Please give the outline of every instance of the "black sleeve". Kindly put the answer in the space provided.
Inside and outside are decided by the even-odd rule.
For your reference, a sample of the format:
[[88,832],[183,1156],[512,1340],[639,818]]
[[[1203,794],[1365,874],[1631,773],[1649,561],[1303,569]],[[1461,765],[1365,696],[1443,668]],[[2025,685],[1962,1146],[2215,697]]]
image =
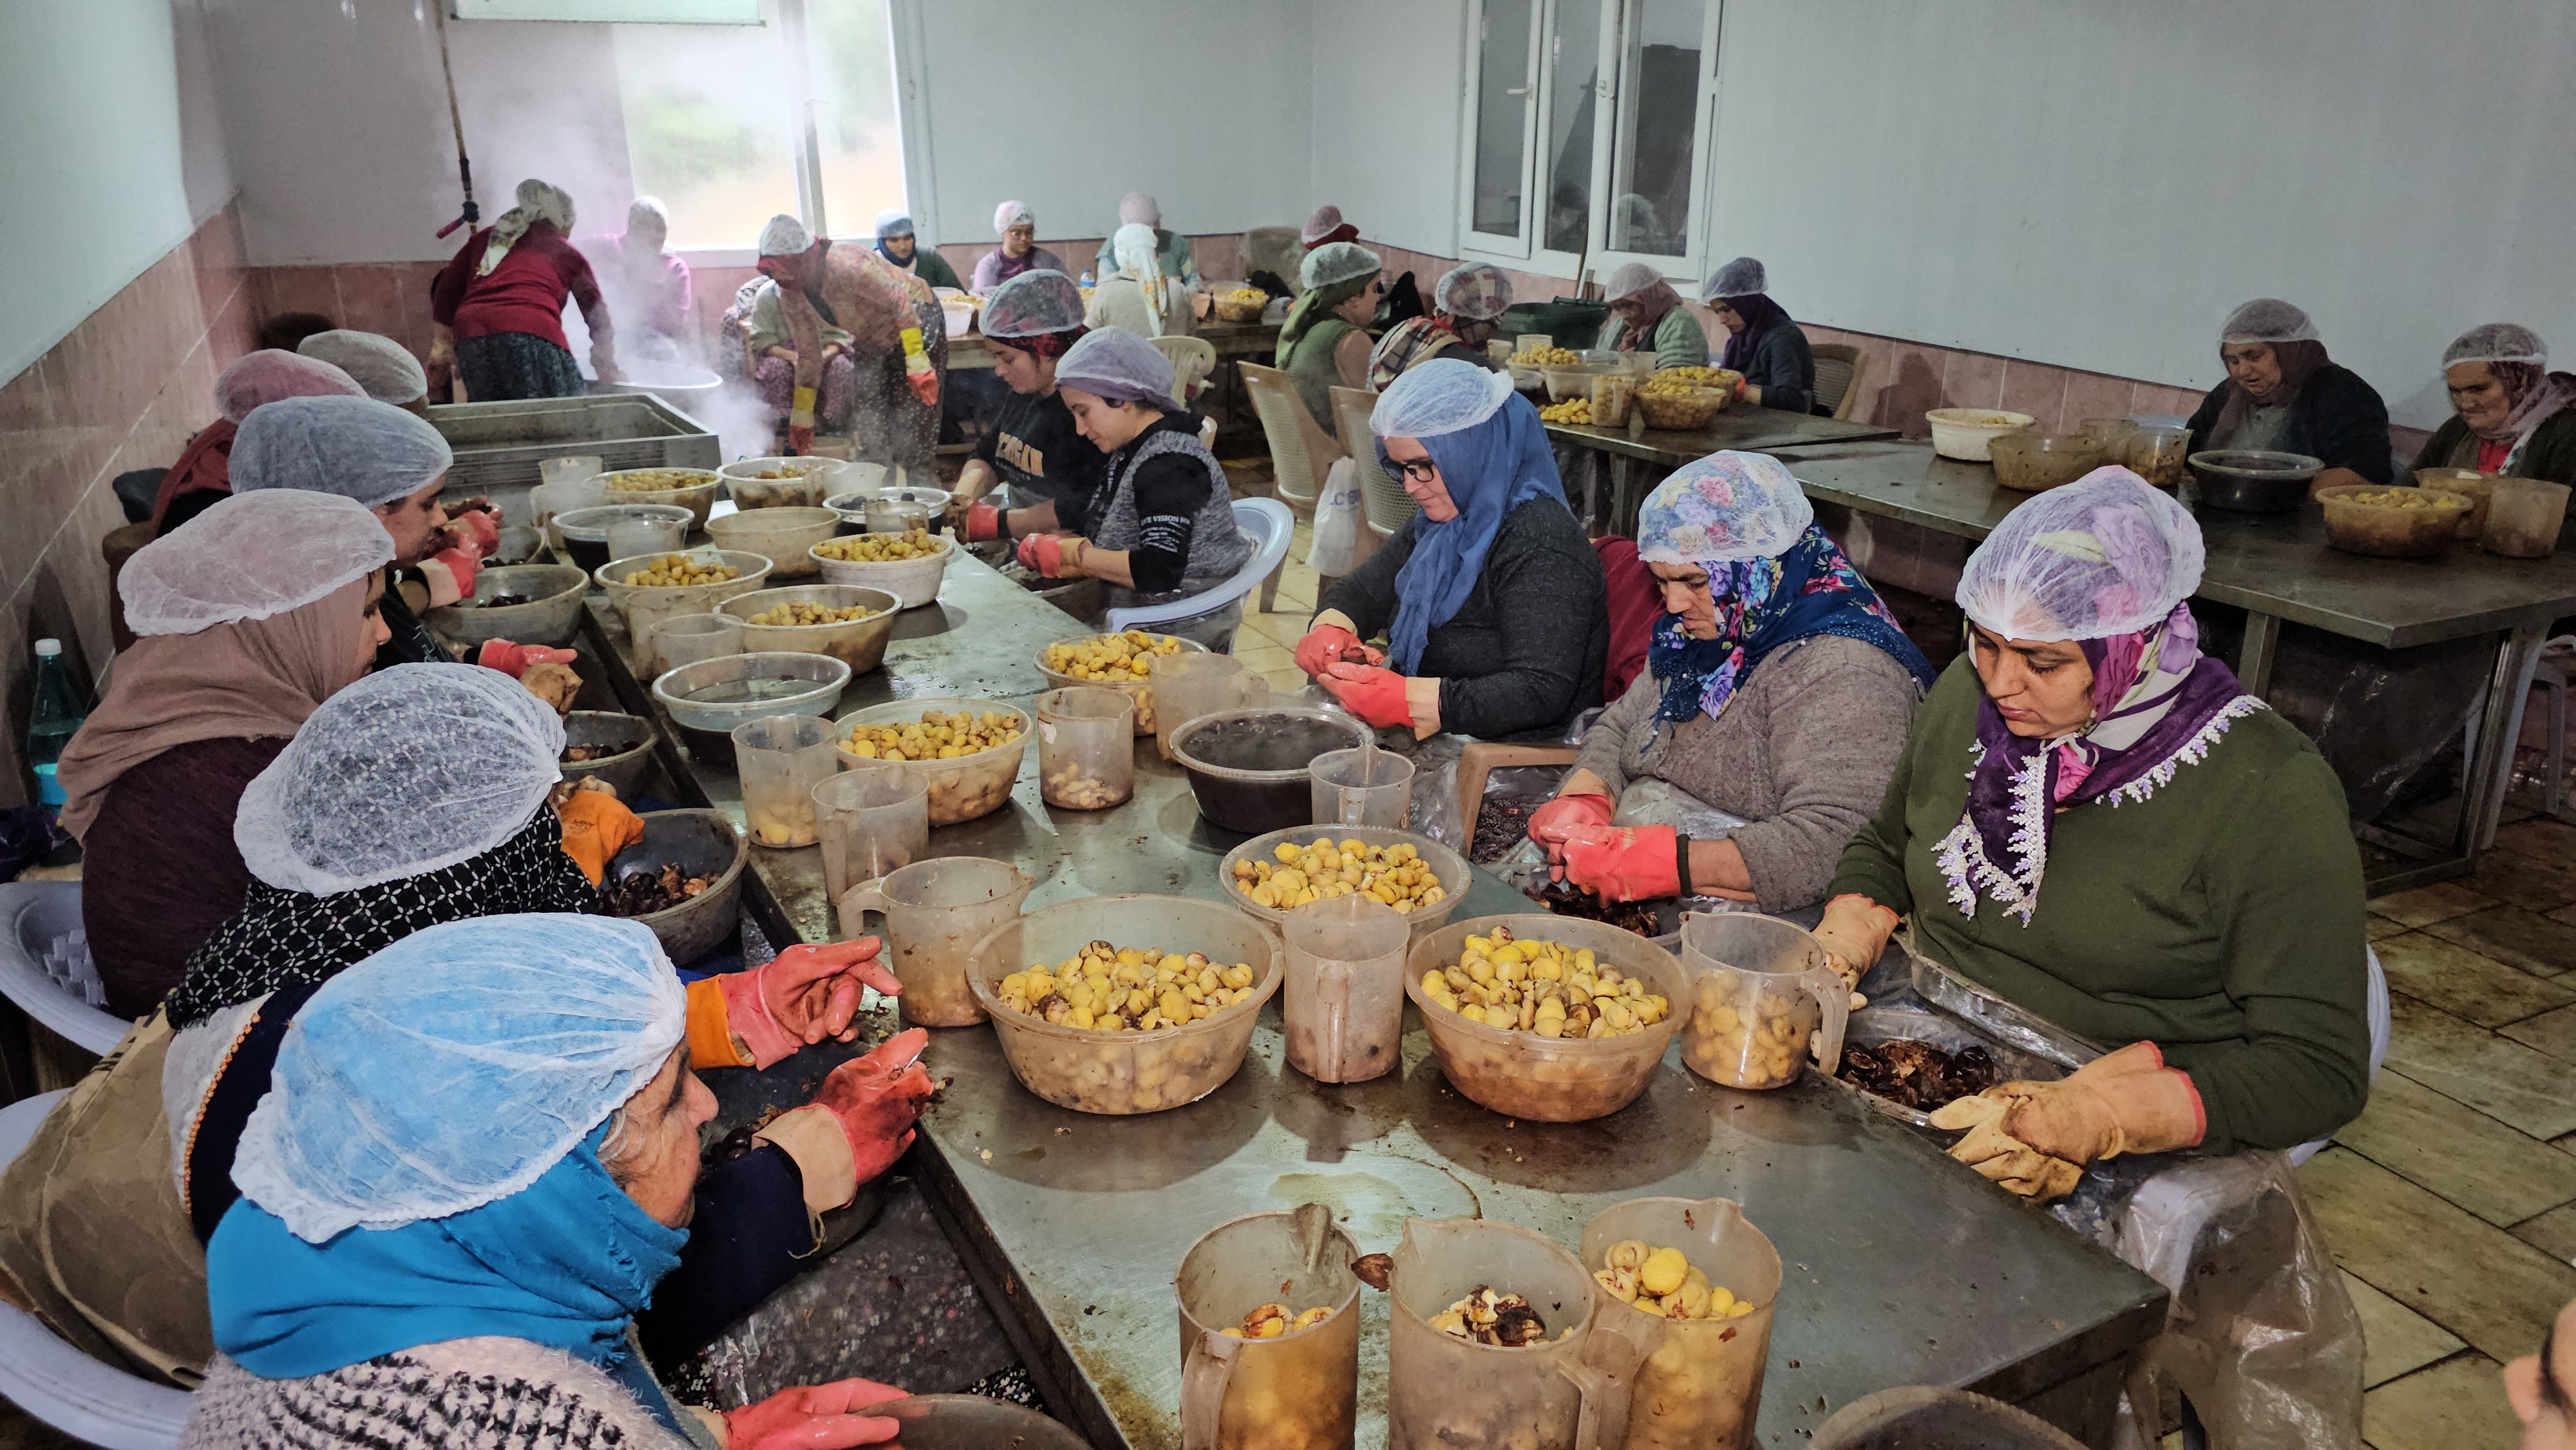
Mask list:
[[1794,413],[1811,413],[1814,401],[1814,367],[1812,353],[1802,333],[1793,321],[1775,326],[1762,339],[1756,350],[1755,365],[1761,375],[1749,379],[1764,391],[1761,406]]
[[1190,554],[1194,519],[1207,501],[1211,481],[1202,460],[1188,455],[1163,454],[1136,466],[1133,490],[1140,537],[1128,559],[1136,591],[1163,592],[1181,588]]
[[1598,649],[1607,608],[1603,570],[1596,555],[1569,518],[1562,530],[1506,529],[1487,556],[1484,584],[1494,602],[1499,633],[1504,642],[1504,667],[1484,676],[1444,678],[1440,696],[1442,730],[1485,738],[1503,737],[1555,724],[1571,714],[1586,675],[1586,652]]
[[1353,572],[1339,579],[1317,599],[1317,613],[1327,609],[1339,611],[1353,621],[1354,633],[1362,640],[1374,638],[1390,627],[1397,605],[1394,577],[1412,551],[1416,516],[1408,521]]
[[2393,477],[2393,452],[2385,403],[2367,382],[2348,370],[2336,366],[2319,373],[2309,384],[2315,395],[2307,400],[2308,440],[2325,466],[2349,469],[2376,484],[2387,485]]
[[2187,424],[2190,432],[2189,449],[2194,452],[2206,450],[2212,446],[2210,435],[2223,409],[2227,384],[2222,383],[2209,390],[2198,409],[2190,417]]
[[764,1142],[749,1153],[707,1168],[696,1187],[694,1216],[676,1268],[662,1280],[637,1323],[648,1359],[665,1370],[694,1354],[804,1269],[801,1257],[817,1248],[815,1229],[803,1202],[800,1173],[786,1151]]

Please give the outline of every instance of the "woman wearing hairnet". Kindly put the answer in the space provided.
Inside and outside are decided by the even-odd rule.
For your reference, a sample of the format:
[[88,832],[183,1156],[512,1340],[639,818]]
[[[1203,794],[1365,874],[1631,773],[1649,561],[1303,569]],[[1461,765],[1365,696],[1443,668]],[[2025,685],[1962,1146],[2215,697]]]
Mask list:
[[1154,231],[1141,223],[1122,227],[1111,240],[1117,269],[1100,274],[1085,318],[1090,327],[1117,327],[1143,337],[1190,336],[1192,317],[1187,287],[1179,277],[1162,271]]
[[278,350],[264,349],[247,353],[218,375],[213,392],[219,418],[194,436],[159,484],[151,520],[157,535],[177,528],[232,491],[229,459],[241,423],[258,407],[292,397],[319,396],[360,397],[365,389],[342,369],[322,360]]
[[1309,411],[1328,435],[1338,432],[1328,390],[1334,386],[1367,387],[1372,341],[1365,328],[1374,319],[1383,290],[1380,257],[1356,242],[1332,242],[1307,253],[1299,267],[1303,291],[1288,312],[1276,349],[1275,367],[1288,374]]
[[1003,283],[1030,270],[1067,271],[1058,255],[1035,244],[1034,214],[1024,203],[1013,200],[1000,203],[995,210],[993,226],[1000,245],[980,258],[974,270],[971,291],[986,295]]
[[310,336],[298,345],[298,355],[339,368],[360,386],[366,396],[426,417],[428,382],[424,366],[403,345],[388,337],[362,331],[335,329]]
[[[700,1136],[717,1105],[691,1069],[682,988],[649,928],[601,917],[506,915],[433,927],[373,955],[316,990],[276,1050],[271,1085],[242,1128],[232,1177],[239,1190],[207,1245],[207,1292],[218,1356],[194,1397],[182,1446],[424,1446],[486,1441],[534,1447],[845,1446],[893,1439],[895,1423],[858,1413],[902,1392],[857,1380],[789,1390],[723,1415],[676,1406],[658,1384],[635,1339],[636,1318],[687,1276],[692,1242],[731,1235],[738,1225],[700,1220]],[[835,1122],[907,1115],[930,1084],[922,1069],[868,1056],[835,1069],[813,1111]],[[868,1142],[908,1142],[909,1129]]]
[[[1380,728],[1410,727],[1418,737],[1444,731],[1492,739],[1558,727],[1601,700],[1609,626],[1602,567],[1579,522],[1569,513],[1536,409],[1515,393],[1509,376],[1445,358],[1413,367],[1381,395],[1370,418],[1381,463],[1422,507],[1353,573],[1332,584],[1295,651],[1297,665],[1359,717]],[[1361,643],[1383,631],[1390,645],[1384,654]]]
[[891,267],[916,277],[934,288],[946,288],[962,292],[965,288],[954,269],[935,249],[925,248],[919,244],[913,219],[902,211],[888,210],[880,213],[874,222],[875,250]]
[[796,217],[778,213],[765,225],[758,242],[760,272],[773,281],[793,345],[793,386],[788,417],[789,451],[801,454],[813,449],[818,391],[828,359],[823,329],[838,328],[850,337],[852,438],[859,458],[921,470],[929,467],[937,441],[940,393],[947,359],[945,330],[938,320],[938,302],[925,281],[895,269],[870,246],[815,237]]
[[[1108,608],[1128,608],[1168,603],[1211,589],[1249,561],[1253,546],[1236,524],[1224,471],[1200,439],[1200,421],[1174,394],[1176,371],[1160,351],[1130,332],[1108,329],[1087,333],[1056,365],[1055,380],[1078,433],[1106,456],[1101,481],[1078,518],[1054,503],[1005,521],[1022,538],[1017,553],[1020,563],[1050,578],[1080,573],[1108,583]],[[1239,600],[1214,613],[1169,626],[1172,632],[1221,650],[1229,644],[1242,612]],[[984,525],[980,515],[970,520],[970,534]]]
[[693,300],[693,278],[687,263],[668,248],[669,216],[664,204],[652,196],[638,196],[629,204],[623,233],[593,237],[580,245],[592,265],[610,314],[621,322],[630,356],[679,357]]
[[1602,349],[1653,354],[1658,369],[1705,366],[1709,356],[1706,335],[1674,289],[1651,265],[1631,262],[1613,271],[1603,291],[1611,307],[1596,345]]
[[1039,530],[1034,513],[1005,518],[1005,512],[1055,508],[1047,519],[1081,520],[1102,475],[1103,451],[1081,437],[1058,389],[1057,368],[1064,356],[1086,334],[1083,299],[1076,285],[1059,271],[1024,272],[994,291],[982,310],[981,331],[995,356],[994,376],[1010,390],[961,471],[957,496],[969,505],[968,540],[1011,539]]
[[2378,393],[2355,373],[2331,362],[2307,313],[2279,299],[2258,298],[2239,306],[2221,325],[2219,354],[2229,378],[2211,389],[2189,421],[2191,450],[2218,449],[2285,451],[2317,457],[2327,465],[2312,481],[2311,490],[2340,485],[2390,482],[2394,471],[2387,410]]
[[2415,467],[2452,467],[2576,484],[2576,377],[2549,371],[2546,346],[2534,331],[2514,324],[2495,323],[2474,328],[2453,342],[2444,357],[2444,373],[2456,415],[2434,432],[2414,462]]
[[1317,208],[1302,226],[1299,239],[1302,246],[1311,250],[1342,243],[1356,243],[1359,237],[1359,229],[1346,221],[1338,206],[1327,204]]
[[[1932,667],[1822,528],[1788,467],[1766,455],[1720,451],[1664,479],[1641,508],[1637,540],[1666,610],[1654,626],[1647,670],[1591,727],[1556,799],[1532,813],[1527,831],[1575,885],[1615,902],[1694,894],[1752,901],[1762,912],[1787,912],[1819,902],[1845,846],[1881,801]],[[1653,778],[1745,823],[1723,835],[1690,839],[1669,824],[1612,826],[1627,785]]]
[[1484,350],[1513,300],[1510,284],[1498,269],[1483,263],[1465,263],[1448,271],[1435,284],[1432,313],[1407,319],[1388,329],[1372,351],[1369,367],[1369,386],[1381,392],[1411,367],[1439,358],[1452,358],[1499,370]]
[[428,365],[434,393],[446,402],[450,374],[460,375],[470,401],[579,396],[585,385],[559,321],[568,298],[579,306],[590,334],[592,369],[603,383],[618,379],[612,318],[587,259],[570,242],[575,210],[568,192],[531,178],[519,184],[515,205],[489,227],[474,231],[431,286],[435,339]]
[[1788,313],[1767,294],[1767,273],[1760,260],[1740,256],[1714,272],[1703,289],[1703,300],[1728,336],[1719,365],[1744,375],[1737,396],[1756,405],[1796,413],[1816,412],[1814,359],[1808,339]]
[[[1176,280],[1185,288],[1197,288],[1203,280],[1197,268],[1189,237],[1164,229],[1158,201],[1143,192],[1129,192],[1119,204],[1120,229],[1141,225],[1151,233],[1155,270],[1165,277]],[[1126,264],[1116,256],[1115,233],[1097,250],[1093,276],[1104,280],[1115,270],[1126,270]]]
[[1968,559],[1956,596],[1968,619],[1969,650],[1943,674],[1918,713],[1880,810],[1843,854],[1817,936],[1848,977],[1867,972],[1906,915],[1917,951],[2074,1034],[2117,1049],[2056,1083],[2012,1083],[1942,1110],[1936,1124],[1976,1128],[1951,1151],[2015,1193],[2042,1199],[2067,1192],[2085,1164],[2120,1153],[2284,1149],[2330,1134],[2361,1111],[2370,1079],[2362,876],[2340,783],[2313,744],[2241,687],[2223,663],[2203,653],[2188,598],[2200,581],[2204,544],[2187,510],[2116,466],[2022,503]]

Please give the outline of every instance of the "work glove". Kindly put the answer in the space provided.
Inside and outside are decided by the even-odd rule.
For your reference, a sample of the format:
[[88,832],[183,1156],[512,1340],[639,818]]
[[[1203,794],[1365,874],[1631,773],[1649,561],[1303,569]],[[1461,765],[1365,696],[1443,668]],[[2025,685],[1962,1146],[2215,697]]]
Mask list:
[[1551,862],[1561,860],[1558,848],[1572,829],[1579,827],[1609,827],[1615,816],[1614,804],[1606,795],[1586,792],[1558,796],[1533,811],[1526,826],[1529,839],[1545,848]]
[[970,543],[994,540],[1002,536],[1002,510],[994,505],[979,502],[967,506],[965,517],[965,540]]
[[481,644],[474,662],[484,667],[494,669],[515,678],[523,678],[528,667],[543,664],[571,665],[578,657],[577,650],[520,644],[496,637]]
[[602,882],[607,865],[618,853],[643,840],[644,830],[641,820],[608,790],[574,789],[555,804],[562,823],[562,848],[595,887]]
[[2017,1099],[2001,1123],[2005,1131],[2041,1153],[2085,1165],[2129,1153],[2162,1153],[2198,1145],[2206,1135],[2205,1111],[2198,1091],[2186,1073],[2165,1065],[2160,1050],[2150,1041],[2139,1041],[2106,1055],[2058,1081],[2013,1081],[1989,1091]]
[[1320,680],[1331,664],[1353,662],[1374,666],[1384,664],[1383,654],[1366,646],[1351,631],[1337,624],[1321,624],[1313,627],[1298,641],[1294,653],[1295,662],[1300,670]]
[[827,1037],[850,1042],[856,1035],[851,1023],[860,1003],[863,984],[890,996],[899,994],[902,986],[882,964],[880,938],[871,935],[850,942],[791,946],[762,967],[718,976],[727,1009],[727,1030],[748,1050],[753,1068],[764,1069]]
[[1630,902],[1676,896],[1680,893],[1677,831],[1673,826],[1578,826],[1568,832],[1559,847],[1561,865],[1550,872],[1610,902]]
[[1829,902],[1813,934],[1826,951],[1828,964],[1842,977],[1847,988],[1856,988],[1858,982],[1877,962],[1900,919],[1895,912],[1856,893],[1844,893]]
[[1042,533],[1032,535],[1020,541],[1016,553],[1017,560],[1023,566],[1049,579],[1080,575],[1085,542],[1079,535]]
[[794,455],[810,454],[814,446],[816,389],[800,386],[793,390],[788,432],[789,452]]
[[563,716],[568,715],[581,689],[581,679],[568,665],[554,662],[540,662],[527,665],[519,677],[520,684],[532,695]]
[[489,557],[498,548],[499,518],[486,502],[478,501],[478,506],[465,507],[450,515],[446,530],[451,547],[468,550],[478,559]]
[[854,1378],[824,1384],[787,1388],[753,1405],[723,1413],[726,1450],[832,1450],[891,1441],[900,1433],[900,1423],[893,1418],[858,1413],[870,1407],[909,1396],[903,1389]]
[[1405,677],[1378,666],[1341,663],[1329,665],[1317,682],[1355,716],[1377,728],[1409,727],[1413,724]]
[[473,594],[481,557],[479,553],[463,547],[450,547],[424,560],[417,566],[429,592],[431,608],[450,606]]
[[848,1140],[857,1182],[864,1183],[884,1173],[913,1141],[919,1109],[937,1089],[927,1070],[917,1060],[929,1038],[926,1029],[914,1028],[901,1032],[862,1057],[844,1063],[829,1074],[810,1106],[825,1108],[837,1118]]
[[1931,1125],[1946,1131],[1967,1130],[1966,1135],[1949,1149],[1950,1155],[2010,1192],[2036,1202],[2046,1202],[2070,1193],[2082,1177],[2081,1165],[2039,1151],[2009,1134],[2003,1123],[2018,1100],[1991,1090],[1984,1094],[1957,1099],[1929,1115]]
[[921,330],[917,327],[902,328],[901,337],[905,356],[906,382],[916,399],[926,408],[937,408],[940,400],[939,376],[927,356]]

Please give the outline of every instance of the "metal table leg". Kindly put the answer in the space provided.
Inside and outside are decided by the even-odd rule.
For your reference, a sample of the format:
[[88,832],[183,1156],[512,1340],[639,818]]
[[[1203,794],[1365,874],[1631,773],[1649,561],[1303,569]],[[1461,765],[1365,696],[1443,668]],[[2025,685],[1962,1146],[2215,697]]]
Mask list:
[[2235,668],[2239,681],[2247,692],[2258,698],[2268,698],[2270,679],[2277,653],[2281,621],[2277,616],[2248,611],[2244,635]]
[[2472,863],[2491,842],[2499,822],[2519,736],[2522,716],[2538,655],[2548,633],[2547,623],[2537,622],[2518,626],[2503,640],[2479,720],[2479,747],[2470,766],[2458,836],[2458,849]]

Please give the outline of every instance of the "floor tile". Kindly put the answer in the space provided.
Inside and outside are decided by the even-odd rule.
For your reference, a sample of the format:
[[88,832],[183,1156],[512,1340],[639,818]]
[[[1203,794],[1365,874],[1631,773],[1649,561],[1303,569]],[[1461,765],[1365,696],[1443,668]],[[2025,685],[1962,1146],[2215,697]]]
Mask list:
[[2553,860],[2576,862],[2576,825],[2545,816],[2531,816],[2499,827],[2494,840],[2497,848]]
[[2442,1360],[2467,1347],[2458,1338],[2347,1272],[2341,1275],[2350,1298],[2362,1322],[2366,1345],[2364,1386],[2374,1386]]
[[2366,917],[2368,940],[2374,943],[2411,930],[2406,924],[2391,918],[2372,913]]
[[2332,1146],[2297,1170],[2338,1265],[2498,1361],[2532,1351],[2561,1307],[2576,1296],[2576,1269],[2346,1149]]
[[2373,1450],[2462,1450],[2466,1447],[2505,1447],[2518,1443],[2522,1428],[2503,1394],[2500,1363],[2483,1355],[2469,1353],[2371,1390],[2364,1395],[2363,1435]]
[[2576,861],[2564,861],[2507,851],[2492,851],[2483,857],[2477,870],[2461,882],[2466,888],[2536,911],[2548,911],[2576,903]]
[[2480,910],[2495,904],[2495,899],[2455,882],[2445,881],[2372,899],[2369,903],[2369,911],[2415,927]]
[[2335,1141],[2501,1228],[2576,1199],[2576,1155],[2567,1154],[2446,1097],[2400,1073],[2382,1073],[2362,1115],[2335,1134]]
[[1251,670],[1266,675],[1280,668],[1294,669],[1294,657],[1291,651],[1283,647],[1238,639],[1233,652]]
[[2400,994],[2392,994],[2393,1029],[2386,1066],[2534,1137],[2552,1137],[2576,1131],[2576,1065],[2541,1053]]
[[2376,949],[2392,989],[2481,1025],[2496,1027],[2576,1002],[2576,991],[2495,961],[2469,949],[2429,935],[2429,930],[2377,943]]
[[2500,1029],[2504,1036],[2556,1058],[2576,1063],[2576,1007],[2564,1007]]
[[2576,926],[2516,906],[2504,905],[2435,923],[2424,928],[2430,935],[2459,944],[2524,972],[2554,978],[2576,970]]
[[2562,1206],[2513,1226],[2511,1231],[2518,1238],[2561,1260],[2576,1264],[2576,1204]]
[[1309,683],[1303,672],[1292,666],[1283,670],[1266,671],[1265,677],[1275,695],[1295,695]]

